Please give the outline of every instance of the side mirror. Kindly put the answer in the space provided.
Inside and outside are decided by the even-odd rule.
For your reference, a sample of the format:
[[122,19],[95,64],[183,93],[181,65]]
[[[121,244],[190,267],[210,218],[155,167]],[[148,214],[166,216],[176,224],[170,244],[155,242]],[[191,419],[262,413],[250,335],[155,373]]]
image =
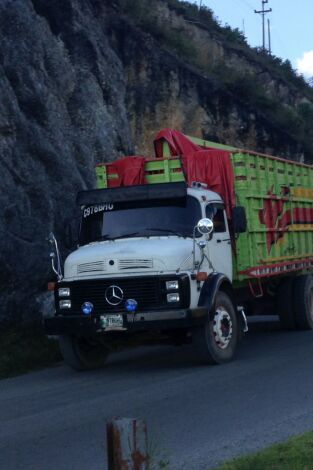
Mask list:
[[233,226],[235,234],[243,233],[246,232],[247,228],[247,222],[245,208],[241,206],[238,206],[233,208],[232,215]]
[[212,220],[208,218],[202,218],[198,223],[196,227],[201,234],[204,235],[209,235],[213,232],[213,228],[214,228]]

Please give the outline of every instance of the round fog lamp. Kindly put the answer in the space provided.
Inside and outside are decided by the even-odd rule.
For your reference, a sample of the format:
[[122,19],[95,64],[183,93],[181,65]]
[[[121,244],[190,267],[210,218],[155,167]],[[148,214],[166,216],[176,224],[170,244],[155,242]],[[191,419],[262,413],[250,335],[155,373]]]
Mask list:
[[90,315],[92,313],[93,309],[94,308],[92,303],[90,302],[84,302],[81,307],[82,312],[86,315]]
[[127,299],[125,303],[125,307],[128,313],[129,312],[135,312],[136,309],[138,305],[137,301],[133,299]]

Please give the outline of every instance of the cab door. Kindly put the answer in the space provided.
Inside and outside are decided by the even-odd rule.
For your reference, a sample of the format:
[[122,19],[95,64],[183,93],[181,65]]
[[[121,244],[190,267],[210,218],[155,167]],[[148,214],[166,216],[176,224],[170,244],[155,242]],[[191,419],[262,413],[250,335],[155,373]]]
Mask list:
[[213,222],[214,228],[212,239],[207,243],[208,256],[212,264],[215,271],[226,275],[232,281],[232,254],[231,241],[228,226],[224,205],[221,203],[209,203],[206,207],[206,217],[210,218]]

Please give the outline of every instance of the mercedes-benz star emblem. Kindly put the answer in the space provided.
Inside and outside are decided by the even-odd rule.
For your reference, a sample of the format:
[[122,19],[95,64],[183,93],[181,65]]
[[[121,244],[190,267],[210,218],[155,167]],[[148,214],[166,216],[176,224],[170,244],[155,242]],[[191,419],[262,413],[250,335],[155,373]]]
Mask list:
[[123,298],[123,290],[119,287],[115,285],[111,285],[106,289],[105,294],[105,298],[108,303],[113,306],[117,306],[118,305],[122,302]]

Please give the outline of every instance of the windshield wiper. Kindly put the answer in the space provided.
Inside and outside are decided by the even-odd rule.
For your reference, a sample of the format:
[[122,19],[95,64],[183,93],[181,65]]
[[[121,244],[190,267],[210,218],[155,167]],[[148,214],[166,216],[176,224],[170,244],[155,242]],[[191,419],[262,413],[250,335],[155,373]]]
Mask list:
[[188,235],[184,235],[177,231],[172,229],[158,228],[153,227],[149,227],[145,229],[148,230],[162,232],[166,232],[172,234],[174,234],[183,238],[186,238],[187,236]]
[[128,238],[134,236],[148,236],[143,234],[144,231],[148,230],[167,233],[168,234],[174,234],[183,238],[187,238],[187,235],[184,235],[179,232],[172,229],[165,229],[161,228],[149,227],[150,228],[146,228],[139,232],[140,231],[119,235],[115,237],[110,237],[109,234],[105,234],[94,239],[93,242],[97,241],[114,240],[125,238]]
[[140,232],[134,232],[132,233],[128,233],[114,237],[109,237],[109,234],[105,234],[94,239],[93,241],[111,240],[115,240],[118,239],[131,237],[136,235],[140,235]]

